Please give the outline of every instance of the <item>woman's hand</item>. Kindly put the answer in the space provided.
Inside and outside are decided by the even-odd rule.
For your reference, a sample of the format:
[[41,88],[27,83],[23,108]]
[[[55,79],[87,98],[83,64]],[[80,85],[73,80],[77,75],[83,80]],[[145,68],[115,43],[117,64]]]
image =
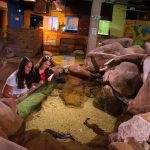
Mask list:
[[55,74],[51,74],[49,78],[48,79],[49,83],[51,81],[54,75]]
[[44,84],[44,81],[42,80],[38,83],[43,84]]
[[23,97],[25,97],[29,94],[25,93],[21,93],[23,94],[20,94],[18,98]]

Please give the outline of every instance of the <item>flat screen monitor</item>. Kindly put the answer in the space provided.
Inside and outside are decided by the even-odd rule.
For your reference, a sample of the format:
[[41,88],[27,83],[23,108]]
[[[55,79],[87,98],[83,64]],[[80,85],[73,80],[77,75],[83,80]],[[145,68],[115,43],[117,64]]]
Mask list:
[[77,17],[72,17],[68,16],[70,17],[66,17],[66,26],[65,31],[68,32],[78,32],[78,28],[79,18]]
[[98,34],[103,35],[109,35],[110,27],[110,21],[106,20],[99,20],[99,23]]

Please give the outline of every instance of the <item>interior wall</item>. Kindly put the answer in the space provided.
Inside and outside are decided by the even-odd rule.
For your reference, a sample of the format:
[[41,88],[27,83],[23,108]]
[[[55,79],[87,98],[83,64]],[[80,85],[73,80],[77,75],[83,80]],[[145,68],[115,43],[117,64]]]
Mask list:
[[33,12],[29,10],[25,10],[24,13],[24,22],[23,27],[26,28],[30,28],[30,17],[32,13]]
[[123,5],[115,4],[117,5],[114,5],[113,9],[112,22],[110,24],[110,35],[113,36],[118,37],[122,37],[124,34],[125,21],[126,17],[126,12],[127,6]]
[[0,29],[2,29],[2,24],[3,16],[3,12],[4,11],[0,10]]
[[60,18],[58,19],[59,25],[66,24],[66,18],[64,13],[56,11],[57,10],[52,10],[51,12],[51,16]]
[[17,12],[19,11],[19,5],[18,7],[17,3],[12,2],[12,0],[9,0],[8,3],[8,26],[11,28],[19,28],[23,27],[23,14],[24,16],[22,9],[21,12]]
[[124,34],[125,37],[129,37],[134,39],[135,43],[137,41],[142,41],[140,42],[144,41],[144,42],[148,40],[150,40],[150,21],[138,20],[126,20]]
[[1,28],[3,32],[3,35],[5,38],[6,34],[8,22],[7,15],[8,15],[7,4],[7,0],[1,0],[0,3],[1,19],[0,22],[1,20]]

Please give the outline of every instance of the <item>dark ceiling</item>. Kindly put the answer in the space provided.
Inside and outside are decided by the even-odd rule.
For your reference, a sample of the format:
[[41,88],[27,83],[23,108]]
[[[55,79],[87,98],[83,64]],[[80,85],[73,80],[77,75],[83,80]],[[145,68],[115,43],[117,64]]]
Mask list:
[[[144,11],[148,11],[149,13],[150,9],[150,0],[103,0],[101,1],[106,2],[113,3],[124,4],[122,5],[127,4],[128,8],[133,7],[138,10]],[[67,2],[67,5],[72,5],[70,6],[77,5],[77,3],[81,3],[82,5],[83,10],[84,8],[84,4],[87,4],[87,2],[92,2],[92,0],[55,0],[58,1],[64,5],[66,5]],[[15,2],[19,2],[23,8],[28,9],[32,9],[34,5],[34,3],[32,2],[24,2],[24,0],[7,0],[13,2],[13,1]],[[47,1],[55,1],[53,0],[44,0]]]

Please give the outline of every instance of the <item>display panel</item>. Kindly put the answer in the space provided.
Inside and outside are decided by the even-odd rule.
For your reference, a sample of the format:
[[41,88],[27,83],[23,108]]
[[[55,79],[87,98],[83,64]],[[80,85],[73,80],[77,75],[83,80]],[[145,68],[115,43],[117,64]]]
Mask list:
[[100,20],[99,23],[98,34],[103,35],[109,35],[110,27],[110,21],[104,20]]
[[66,17],[66,26],[65,31],[76,32],[78,31],[78,26],[79,18],[77,17],[72,17],[68,16],[70,17]]

